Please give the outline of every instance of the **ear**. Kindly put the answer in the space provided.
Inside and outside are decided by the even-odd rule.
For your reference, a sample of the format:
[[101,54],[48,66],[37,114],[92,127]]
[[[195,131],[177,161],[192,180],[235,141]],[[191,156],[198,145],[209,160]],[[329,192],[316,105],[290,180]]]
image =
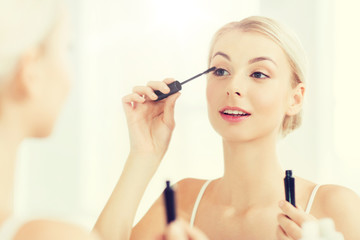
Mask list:
[[305,89],[305,84],[303,83],[299,83],[292,91],[290,96],[288,110],[287,108],[286,115],[291,116],[293,116],[297,114],[301,111],[304,99]]
[[18,62],[15,72],[13,80],[11,84],[11,92],[14,99],[18,100],[22,100],[37,94],[40,90],[40,84],[38,84],[40,52],[38,48],[33,48],[23,53]]

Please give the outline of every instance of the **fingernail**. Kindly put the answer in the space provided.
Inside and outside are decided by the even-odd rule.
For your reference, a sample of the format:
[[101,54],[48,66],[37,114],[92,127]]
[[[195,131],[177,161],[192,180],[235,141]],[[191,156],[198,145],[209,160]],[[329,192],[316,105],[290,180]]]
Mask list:
[[282,199],[279,203],[279,207],[281,208],[285,205],[285,201],[283,200]]

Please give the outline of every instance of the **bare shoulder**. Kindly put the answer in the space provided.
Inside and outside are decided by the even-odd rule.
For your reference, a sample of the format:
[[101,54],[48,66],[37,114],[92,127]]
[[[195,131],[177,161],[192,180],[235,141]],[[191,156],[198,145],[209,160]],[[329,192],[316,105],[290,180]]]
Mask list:
[[[164,232],[166,223],[166,216],[163,197],[162,194],[154,203],[142,219],[136,225],[133,229],[131,233],[131,240],[135,240],[140,239],[144,240],[147,239],[155,239]],[[176,204],[177,212],[177,216],[187,221],[190,219],[189,214],[190,209],[195,201],[197,194],[205,180],[192,179],[188,178],[180,181],[175,184]]]
[[182,218],[189,221],[194,204],[201,188],[204,184],[207,181],[202,179],[187,178],[180,181],[176,184],[176,198],[178,207],[178,211],[180,212]]
[[82,228],[72,224],[58,221],[50,220],[36,220],[25,223],[19,230],[14,239],[15,240],[29,240],[33,239],[40,240],[49,240],[47,239],[58,240],[100,240],[100,238],[94,234],[91,234]]
[[321,212],[326,212],[330,214],[347,214],[347,212],[352,212],[356,206],[360,206],[360,199],[358,195],[352,190],[348,188],[341,186],[328,184],[330,185],[322,185],[319,189],[316,196],[315,200],[314,205],[316,204],[316,209],[323,211]]
[[338,230],[343,233],[346,239],[360,239],[360,231],[358,227],[358,223],[360,220],[360,197],[352,190],[348,188],[342,186],[334,185],[322,185],[318,191],[315,199],[312,213],[318,218],[323,218],[328,217],[333,219]]

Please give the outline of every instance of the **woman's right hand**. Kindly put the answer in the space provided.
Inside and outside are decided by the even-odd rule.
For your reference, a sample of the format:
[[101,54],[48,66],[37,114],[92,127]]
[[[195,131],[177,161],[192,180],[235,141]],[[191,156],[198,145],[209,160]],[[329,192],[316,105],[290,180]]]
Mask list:
[[130,141],[130,156],[137,156],[155,159],[157,164],[159,164],[165,153],[168,147],[175,124],[174,115],[174,108],[176,99],[180,96],[179,92],[160,101],[156,102],[157,96],[154,92],[154,90],[158,90],[164,93],[169,93],[170,88],[166,85],[176,80],[172,79],[165,79],[163,82],[159,81],[154,81],[148,82],[147,86],[135,86],[132,93],[123,97],[123,104],[126,115],[128,125]]

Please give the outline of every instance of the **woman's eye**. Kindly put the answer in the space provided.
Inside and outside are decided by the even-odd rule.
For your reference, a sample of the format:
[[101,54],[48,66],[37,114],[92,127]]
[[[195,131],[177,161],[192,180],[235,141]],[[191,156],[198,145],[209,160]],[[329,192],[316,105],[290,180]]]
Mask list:
[[254,78],[261,79],[269,78],[269,76],[261,72],[255,72],[250,75],[250,76]]
[[229,72],[224,69],[220,68],[218,68],[214,71],[214,75],[219,76],[224,76],[229,75]]

